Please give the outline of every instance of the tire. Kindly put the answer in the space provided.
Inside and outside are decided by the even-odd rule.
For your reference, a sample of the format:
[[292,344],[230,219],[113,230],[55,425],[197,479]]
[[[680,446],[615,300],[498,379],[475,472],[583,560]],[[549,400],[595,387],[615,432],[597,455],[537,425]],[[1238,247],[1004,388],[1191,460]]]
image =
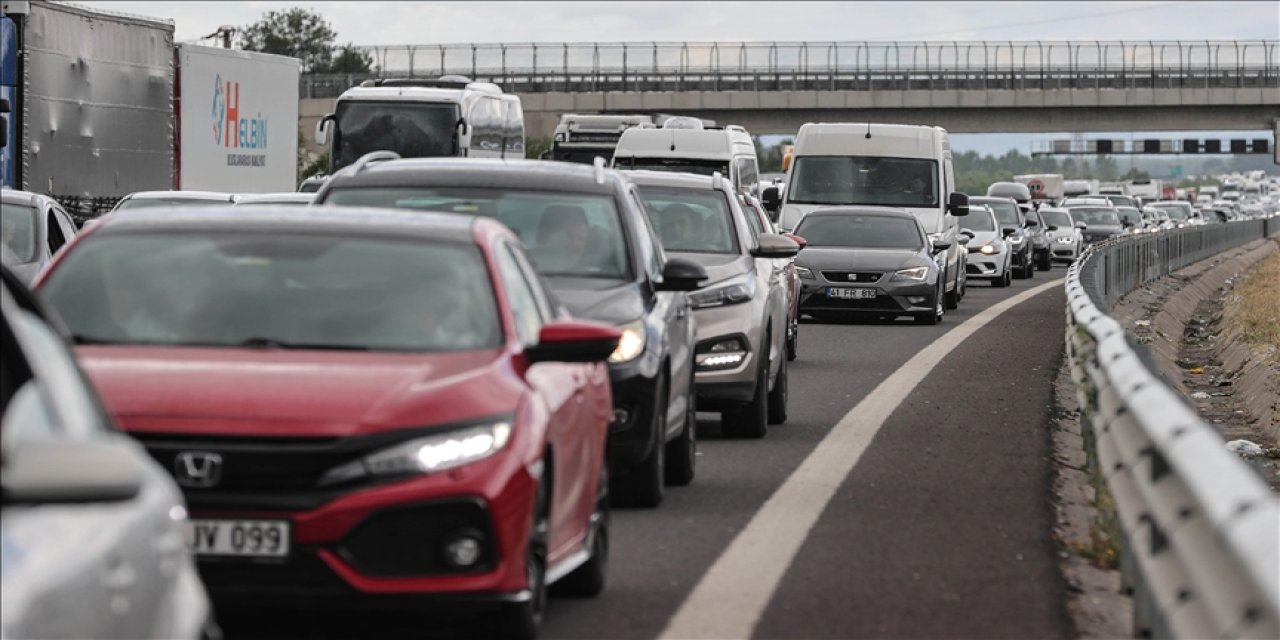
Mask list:
[[650,456],[638,465],[632,468],[626,476],[617,479],[614,490],[619,502],[628,506],[644,508],[655,508],[661,505],[664,498],[666,477],[665,464],[666,444],[665,440],[669,387],[664,373],[657,381],[658,397],[654,410],[653,425],[654,436],[656,441]]
[[799,324],[797,320],[792,330],[791,335],[787,340],[786,343],[787,361],[794,361],[798,358]]
[[1032,253],[1028,253],[1026,262],[1023,269],[1024,275],[1023,274],[1024,279],[1033,279],[1035,271],[1035,266]]
[[609,549],[609,484],[606,464],[602,466],[600,476],[594,512],[591,517],[593,530],[590,559],[556,583],[552,589],[555,594],[583,598],[597,597],[605,589]]
[[1009,286],[1011,283],[1011,265],[1006,267],[1001,277],[991,280],[991,286],[998,288],[1003,288]]
[[915,323],[919,325],[936,325],[940,323],[944,314],[943,305],[938,302],[941,292],[941,290],[935,294],[935,309],[931,312],[919,314],[914,316]]
[[[766,435],[768,428],[767,422],[768,414],[768,385],[767,381],[768,371],[767,350],[765,350],[762,357],[758,357],[755,391],[751,400],[746,404],[736,410],[722,412],[722,432],[726,437],[759,439]],[[769,343],[770,337],[766,335],[765,344]]]
[[1050,252],[1045,252],[1038,261],[1037,266],[1039,270],[1047,272],[1052,269],[1052,257]]
[[676,486],[687,486],[693,481],[695,474],[697,445],[696,434],[697,429],[695,388],[693,379],[694,375],[691,370],[688,402],[684,427],[680,435],[674,440],[666,445],[666,455],[665,480],[666,484]]
[[958,308],[959,302],[961,295],[959,274],[956,278],[956,285],[954,290],[950,292],[946,292],[946,278],[949,274],[944,273],[942,279],[942,289],[944,293],[944,305],[946,310],[953,310]]
[[788,363],[784,360],[780,365],[779,371],[774,383],[774,388],[769,393],[767,405],[768,409],[768,424],[773,425],[785,424],[788,417]]
[[545,476],[539,484],[535,496],[532,515],[533,523],[526,554],[526,577],[531,597],[525,602],[511,604],[497,612],[492,620],[494,635],[499,637],[531,640],[537,637],[545,614],[547,603],[546,563],[549,534],[549,509],[550,491]]

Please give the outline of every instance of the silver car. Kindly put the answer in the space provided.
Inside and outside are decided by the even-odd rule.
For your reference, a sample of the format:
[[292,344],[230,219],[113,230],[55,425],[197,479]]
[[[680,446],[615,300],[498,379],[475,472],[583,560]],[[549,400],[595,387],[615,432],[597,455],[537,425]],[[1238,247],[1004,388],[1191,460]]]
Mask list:
[[0,192],[0,259],[24,285],[29,285],[59,249],[76,235],[77,229],[72,219],[58,203],[46,195],[6,189]]
[[276,193],[242,194],[237,197],[235,205],[271,205],[294,206],[304,206],[312,204],[316,194],[312,192],[280,192]]
[[970,203],[970,215],[966,218],[960,234],[968,238],[967,245],[968,253],[966,270],[969,278],[990,281],[993,287],[1006,287],[1011,284],[1013,271],[1012,257],[1013,252],[1005,238],[1018,231],[1000,224],[991,208]]
[[116,430],[78,366],[52,317],[8,271],[0,269],[5,284],[0,289],[0,339],[3,343],[0,448],[0,477],[4,498],[0,523],[0,638],[191,638],[217,636],[209,601],[185,542],[186,511],[183,497],[169,475],[134,440]]
[[778,234],[759,232],[749,223],[729,182],[720,177],[664,172],[626,171],[625,175],[636,185],[665,252],[697,262],[707,270],[709,284],[688,295],[696,321],[695,386],[699,410],[722,412],[722,433],[734,437],[763,437],[769,424],[782,424],[787,418],[787,372],[786,341],[790,315],[785,269],[777,259],[795,257],[800,245]]
[[1082,222],[1075,221],[1068,209],[1044,207],[1039,211],[1047,226],[1046,231],[1049,241],[1052,260],[1074,262],[1079,256],[1083,247],[1083,237],[1082,230],[1086,225]]
[[236,202],[237,198],[235,194],[219,192],[184,190],[168,190],[166,191],[149,191],[137,192],[127,195],[118,202],[112,211],[149,207],[172,207],[176,205],[187,206],[212,206],[232,204]]

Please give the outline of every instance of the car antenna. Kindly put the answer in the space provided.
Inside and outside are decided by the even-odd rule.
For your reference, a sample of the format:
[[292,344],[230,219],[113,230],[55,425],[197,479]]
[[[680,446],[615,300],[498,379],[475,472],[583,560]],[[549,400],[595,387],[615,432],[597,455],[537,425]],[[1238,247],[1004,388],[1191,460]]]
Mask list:
[[867,124],[867,130],[865,136],[866,139],[871,139],[871,124],[869,121]]

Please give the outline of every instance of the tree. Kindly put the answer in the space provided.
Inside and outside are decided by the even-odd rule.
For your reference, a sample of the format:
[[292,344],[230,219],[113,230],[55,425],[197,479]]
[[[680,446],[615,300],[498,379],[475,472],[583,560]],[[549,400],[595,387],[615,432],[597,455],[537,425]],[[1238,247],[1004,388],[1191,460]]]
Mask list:
[[552,145],[552,138],[549,136],[527,136],[525,142],[526,159],[539,159],[544,152],[549,152]]
[[242,49],[297,58],[302,61],[301,69],[302,73],[356,73],[369,71],[373,61],[372,56],[349,43],[341,47],[335,47],[336,33],[321,14],[299,7],[281,11],[268,11],[256,22],[239,30],[239,44]]

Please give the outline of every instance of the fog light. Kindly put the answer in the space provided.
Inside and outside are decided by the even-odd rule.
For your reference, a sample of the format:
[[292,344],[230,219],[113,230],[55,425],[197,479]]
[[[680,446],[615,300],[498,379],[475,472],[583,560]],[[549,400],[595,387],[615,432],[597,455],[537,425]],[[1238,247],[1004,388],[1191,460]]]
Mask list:
[[696,370],[706,371],[735,368],[744,361],[747,354],[747,345],[739,336],[701,344],[697,347],[695,357]]
[[449,563],[456,567],[462,568],[474,566],[480,560],[482,552],[482,544],[474,532],[465,532],[456,536],[445,546],[445,556]]
[[625,424],[629,421],[630,417],[629,411],[621,408],[617,408],[613,410],[612,419],[613,425],[621,425]]
[[913,305],[918,305],[922,304],[927,300],[927,296],[908,296],[907,298],[909,302]]

